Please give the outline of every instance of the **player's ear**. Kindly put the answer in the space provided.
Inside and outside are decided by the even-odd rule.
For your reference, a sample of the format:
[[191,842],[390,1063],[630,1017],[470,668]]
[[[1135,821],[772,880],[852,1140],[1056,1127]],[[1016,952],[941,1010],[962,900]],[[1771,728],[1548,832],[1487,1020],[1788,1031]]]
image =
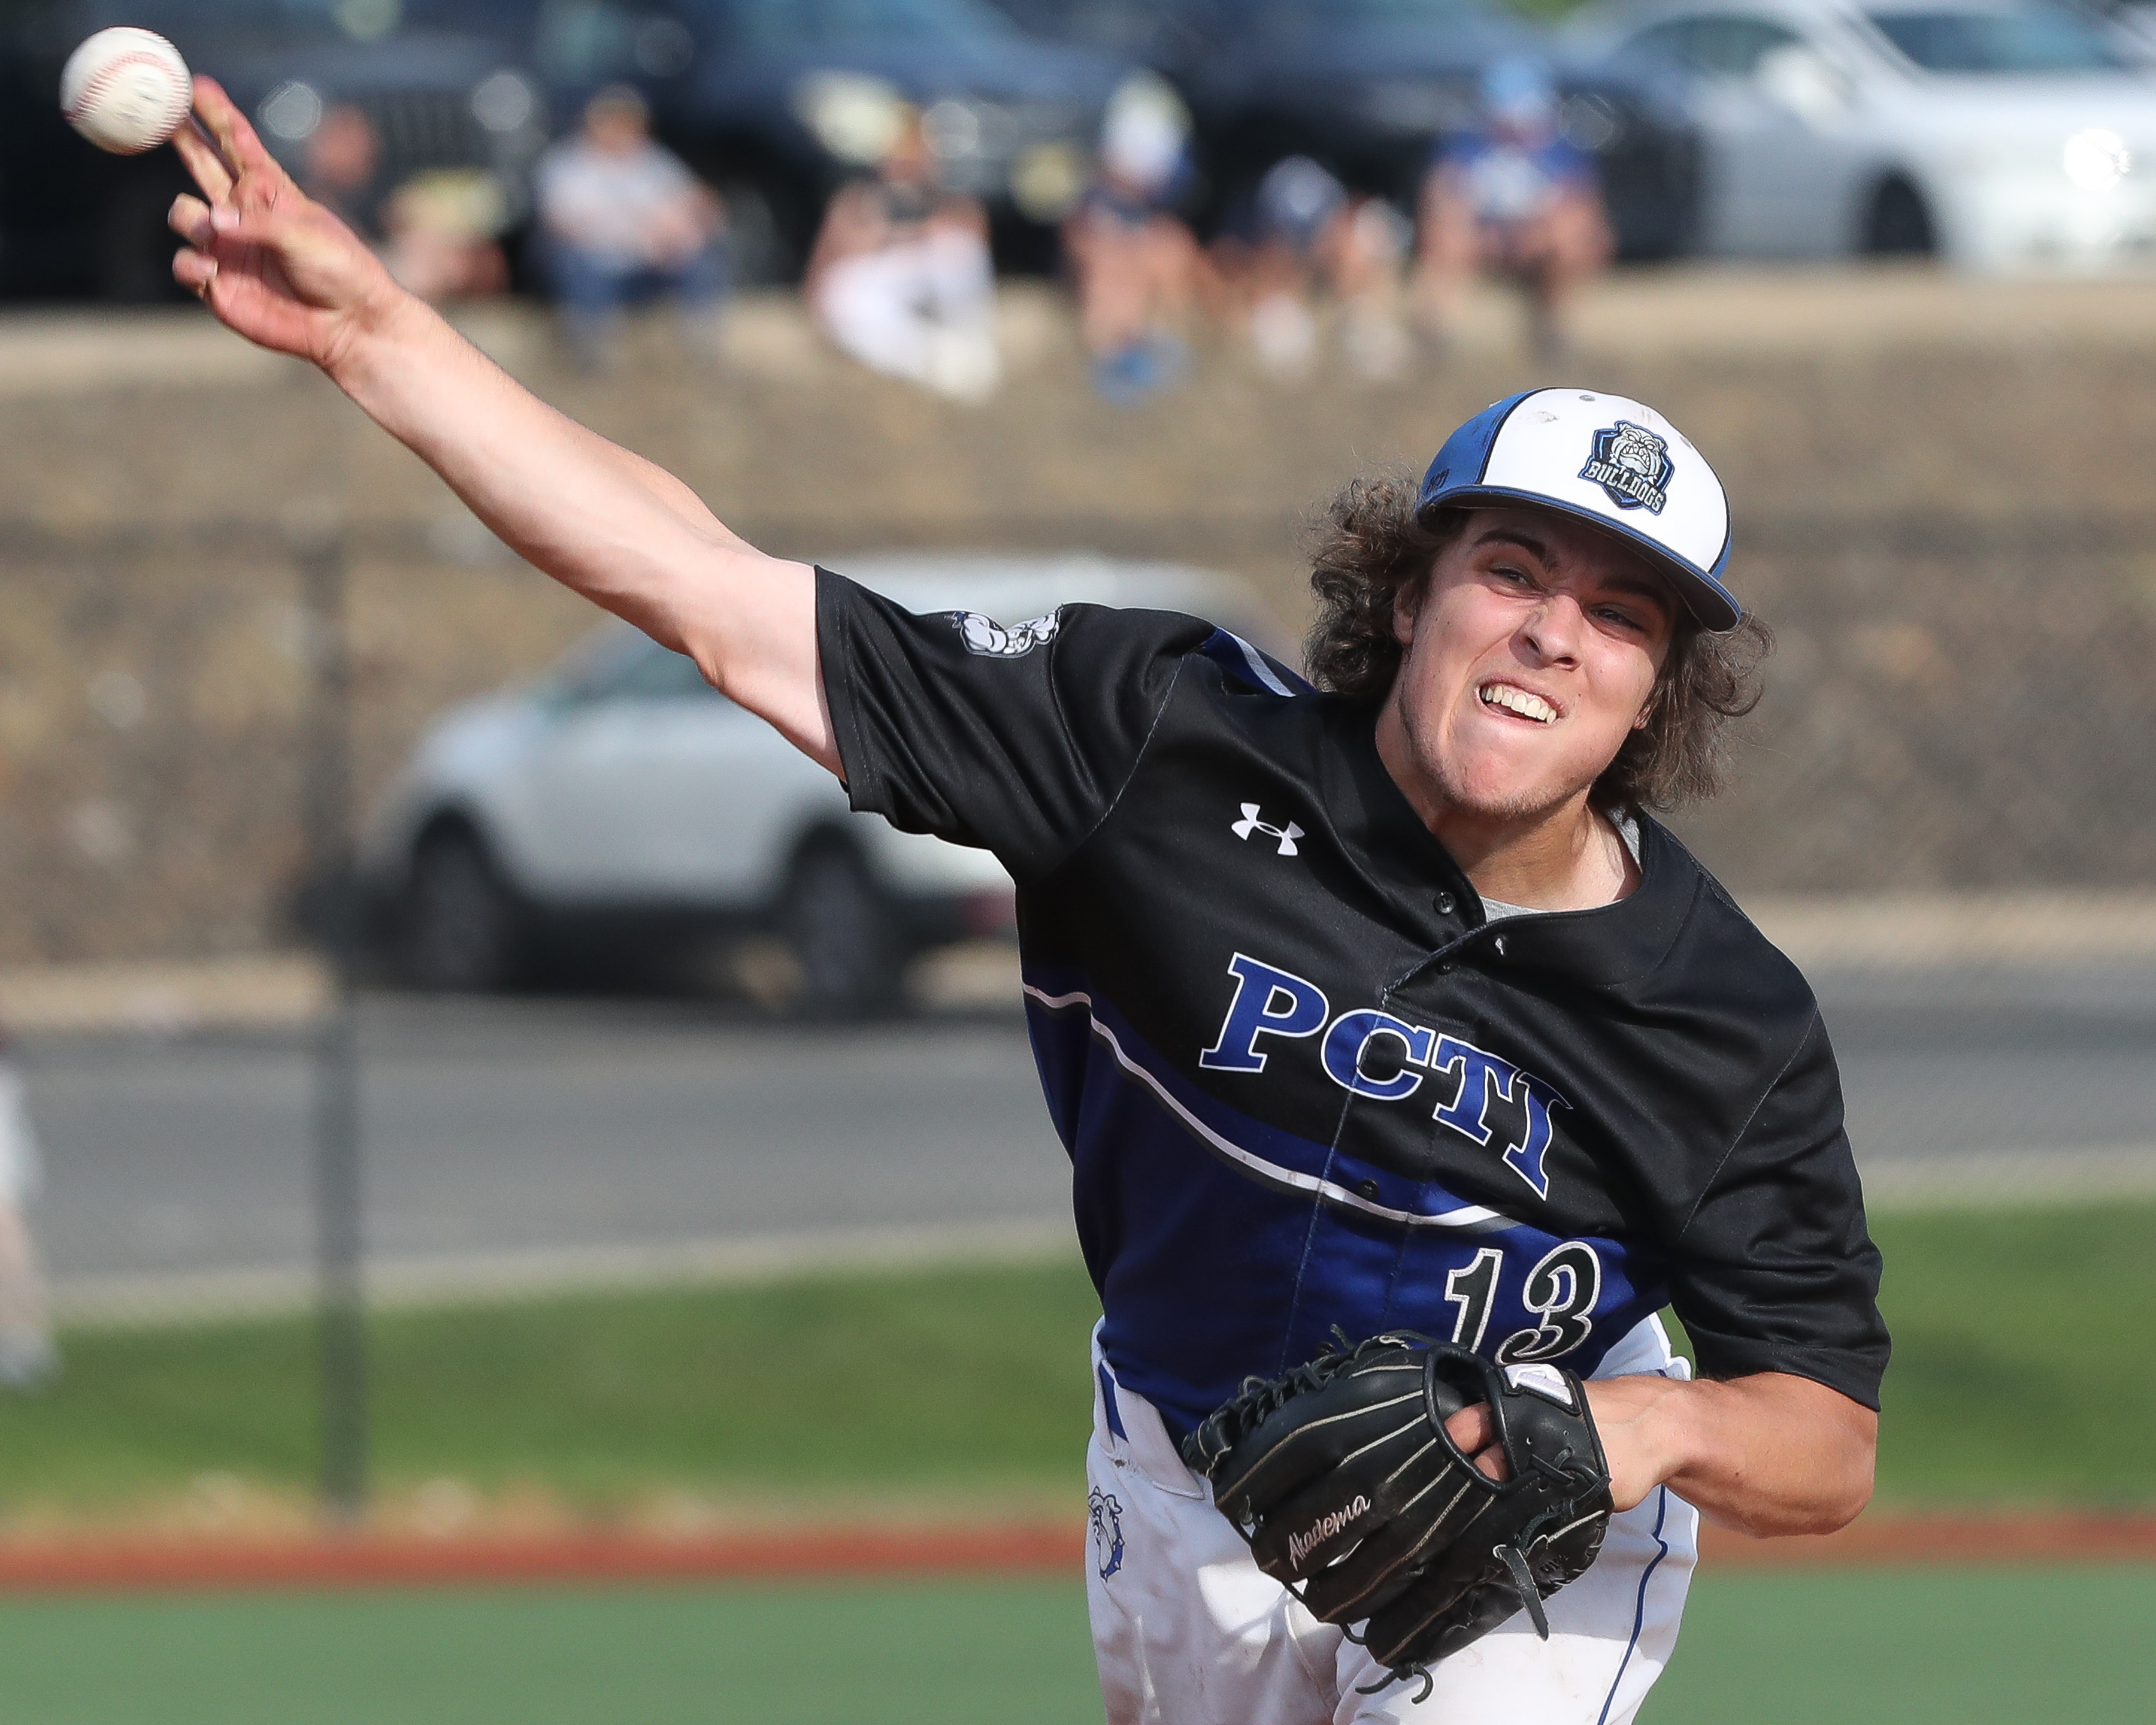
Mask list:
[[1681,620],[1671,631],[1651,686],[1630,726],[1634,732],[1645,729],[1666,705],[1677,699],[1677,685],[1690,657],[1698,631]]
[[1431,572],[1427,571],[1413,579],[1404,583],[1395,593],[1392,614],[1392,629],[1394,639],[1403,648],[1411,645],[1414,636],[1417,620],[1431,577]]

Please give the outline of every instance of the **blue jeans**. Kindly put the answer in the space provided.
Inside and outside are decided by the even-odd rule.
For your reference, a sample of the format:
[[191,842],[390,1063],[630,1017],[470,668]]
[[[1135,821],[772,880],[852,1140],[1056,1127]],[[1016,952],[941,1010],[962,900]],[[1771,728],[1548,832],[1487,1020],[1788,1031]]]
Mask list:
[[542,261],[572,328],[593,331],[604,326],[623,307],[671,293],[687,312],[703,313],[715,311],[725,295],[727,285],[722,244],[716,238],[680,264],[669,268],[644,265],[581,249],[556,238],[545,242]]

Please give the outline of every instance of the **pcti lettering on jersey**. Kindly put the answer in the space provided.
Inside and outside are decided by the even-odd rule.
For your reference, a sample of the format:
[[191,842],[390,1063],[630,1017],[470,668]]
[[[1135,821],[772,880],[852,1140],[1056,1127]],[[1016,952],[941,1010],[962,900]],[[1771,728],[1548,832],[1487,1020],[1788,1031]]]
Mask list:
[[[1262,1073],[1270,1056],[1260,1039],[1318,1040],[1319,1063],[1331,1081],[1357,1095],[1385,1101],[1405,1101],[1434,1073],[1457,1080],[1451,1098],[1437,1103],[1433,1117],[1481,1147],[1489,1147],[1496,1135],[1491,1113],[1500,1103],[1522,1112],[1525,1127],[1503,1149],[1502,1162],[1543,1198],[1549,1192],[1544,1160],[1553,1137],[1553,1111],[1571,1106],[1553,1086],[1500,1056],[1460,1039],[1373,1009],[1355,1009],[1334,1015],[1324,992],[1303,977],[1237,952],[1227,968],[1237,984],[1218,1036],[1199,1057],[1201,1068],[1224,1073]],[[1364,1069],[1381,1045],[1397,1055],[1398,1070],[1381,1077]]]

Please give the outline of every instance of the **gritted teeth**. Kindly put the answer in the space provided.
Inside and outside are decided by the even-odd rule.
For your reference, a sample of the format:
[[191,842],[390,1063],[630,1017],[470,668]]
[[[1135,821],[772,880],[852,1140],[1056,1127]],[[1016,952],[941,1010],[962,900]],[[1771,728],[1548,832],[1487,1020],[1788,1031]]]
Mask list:
[[1554,721],[1558,716],[1555,708],[1546,700],[1532,692],[1505,682],[1492,682],[1484,685],[1478,691],[1480,699],[1486,705],[1495,706],[1539,723],[1548,724]]

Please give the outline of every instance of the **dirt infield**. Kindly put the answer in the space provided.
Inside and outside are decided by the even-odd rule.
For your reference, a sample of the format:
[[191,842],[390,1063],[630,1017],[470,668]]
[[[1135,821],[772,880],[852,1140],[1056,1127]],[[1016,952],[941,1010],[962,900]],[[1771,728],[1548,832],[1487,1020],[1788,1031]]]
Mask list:
[[[0,1543],[0,1592],[21,1594],[621,1583],[624,1584],[887,1578],[910,1575],[1068,1574],[1083,1559],[1085,1528],[1060,1520],[979,1527],[932,1526],[780,1531],[685,1539],[598,1530],[532,1535],[443,1538],[361,1533],[275,1541],[100,1536],[22,1539]],[[2156,1513],[1984,1516],[1870,1516],[1836,1536],[1756,1542],[1711,1526],[1705,1530],[1702,1558],[1711,1568],[2078,1563],[2156,1563]]]

